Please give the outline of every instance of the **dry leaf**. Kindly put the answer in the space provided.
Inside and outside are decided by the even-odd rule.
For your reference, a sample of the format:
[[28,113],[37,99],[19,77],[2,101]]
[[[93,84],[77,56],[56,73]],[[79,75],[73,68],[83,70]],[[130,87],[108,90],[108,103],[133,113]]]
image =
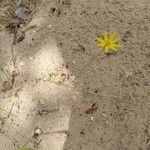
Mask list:
[[93,107],[91,108],[90,108],[84,112],[87,114],[91,114],[97,111],[98,107]]

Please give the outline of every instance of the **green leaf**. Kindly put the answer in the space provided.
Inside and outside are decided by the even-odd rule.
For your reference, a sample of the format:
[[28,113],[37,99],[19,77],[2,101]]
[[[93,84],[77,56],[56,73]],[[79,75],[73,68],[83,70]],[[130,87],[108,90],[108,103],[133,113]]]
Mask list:
[[34,150],[32,148],[28,148],[23,146],[23,147],[18,148],[17,150]]

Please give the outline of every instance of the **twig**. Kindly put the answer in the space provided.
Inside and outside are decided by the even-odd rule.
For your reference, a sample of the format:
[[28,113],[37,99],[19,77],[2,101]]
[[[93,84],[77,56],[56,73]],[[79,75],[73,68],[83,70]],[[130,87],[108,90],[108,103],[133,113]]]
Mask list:
[[16,66],[16,57],[14,51],[14,47],[17,41],[16,40],[17,36],[18,26],[16,22],[14,33],[13,40],[13,42],[11,46],[11,50],[10,48],[12,58],[13,68],[14,70],[13,71],[11,83],[13,86],[14,87],[16,76],[16,72],[15,71],[17,67]]
[[66,130],[59,130],[61,131],[57,131],[45,132],[41,134],[45,134],[43,135],[47,134],[68,134],[68,131]]
[[16,66],[16,57],[14,51],[14,47],[16,39],[16,35],[14,35],[14,40],[12,41],[14,41],[11,47],[11,51],[12,59],[13,67],[15,70]]
[[14,35],[13,44],[15,45],[17,41],[16,42],[18,28],[17,22],[15,25]]

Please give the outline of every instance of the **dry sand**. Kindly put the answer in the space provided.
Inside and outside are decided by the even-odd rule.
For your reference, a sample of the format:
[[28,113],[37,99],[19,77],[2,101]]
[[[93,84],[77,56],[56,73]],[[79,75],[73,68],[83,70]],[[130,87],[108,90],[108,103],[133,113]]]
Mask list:
[[[0,62],[9,76],[9,80],[2,71],[0,77],[0,150],[16,150],[20,146],[25,145],[32,148],[40,150],[150,150],[150,0],[19,0],[0,0]],[[102,52],[91,64],[89,62],[92,56],[100,52],[101,48],[97,47],[95,39],[101,31],[116,32],[120,38],[122,46],[116,54],[107,55]],[[12,32],[16,32],[16,43],[13,45],[14,37],[14,33],[10,33],[5,27],[9,25],[13,22],[16,23],[19,19],[19,13],[18,5],[27,6],[27,14],[22,13],[26,23],[19,26],[21,27]],[[17,12],[14,18],[14,12]]]

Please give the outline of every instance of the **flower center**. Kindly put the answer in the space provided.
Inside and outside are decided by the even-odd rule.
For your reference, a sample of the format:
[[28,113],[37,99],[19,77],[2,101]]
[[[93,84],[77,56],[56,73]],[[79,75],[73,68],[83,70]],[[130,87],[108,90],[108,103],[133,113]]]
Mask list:
[[111,45],[111,41],[110,40],[106,40],[105,42],[105,46],[110,46]]

